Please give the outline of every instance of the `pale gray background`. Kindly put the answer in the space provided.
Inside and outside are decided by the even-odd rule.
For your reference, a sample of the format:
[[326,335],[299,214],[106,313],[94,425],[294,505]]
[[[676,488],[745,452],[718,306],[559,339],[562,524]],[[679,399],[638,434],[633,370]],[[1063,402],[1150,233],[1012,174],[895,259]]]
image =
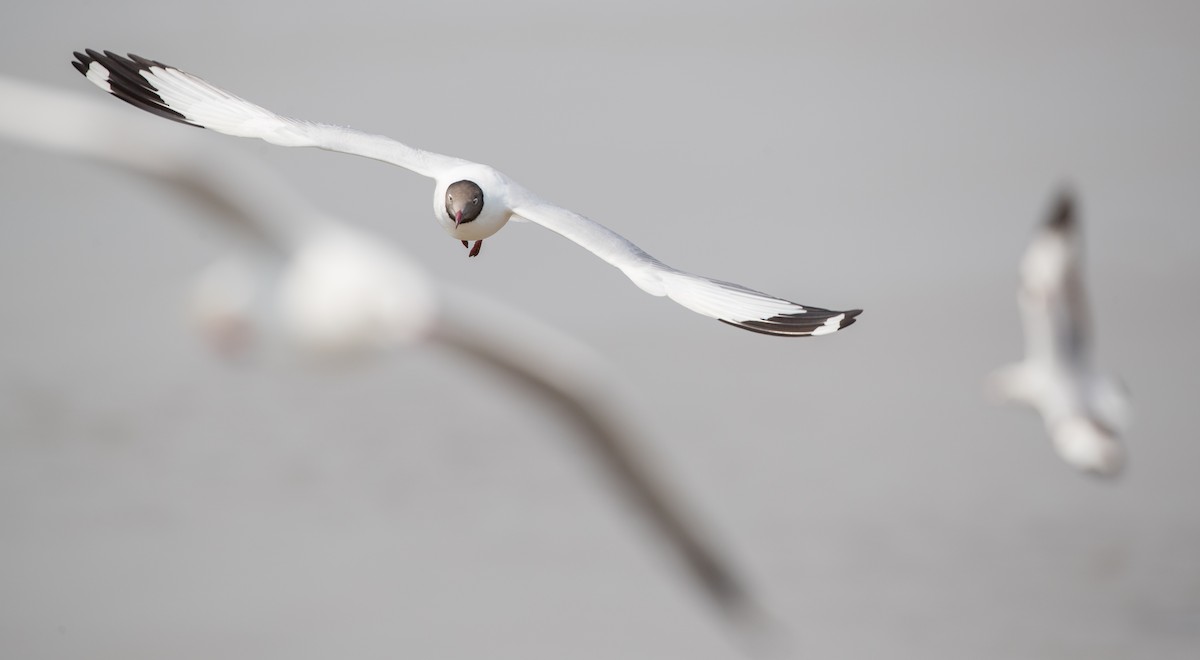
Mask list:
[[[866,308],[859,324],[834,337],[785,341],[737,331],[641,293],[614,270],[548,232],[529,225],[506,228],[471,262],[430,217],[428,180],[368,160],[211,136],[272,163],[326,209],[389,236],[441,277],[490,293],[594,345],[626,378],[660,459],[796,636],[803,655],[824,658],[1193,658],[1200,654],[1200,504],[1197,212],[1200,207],[1200,11],[1187,2],[645,3],[329,2],[12,2],[2,13],[0,71],[97,94],[68,64],[72,50],[90,47],[137,52],[187,69],[277,111],[361,128],[494,165],[550,198],[601,220],[670,264],[820,306]],[[502,380],[443,352],[408,351],[366,368],[328,374],[232,367],[213,360],[183,327],[180,298],[194,271],[230,246],[201,210],[132,175],[0,143],[0,656],[15,658],[737,658],[737,649],[646,533],[611,498],[571,444],[572,428]],[[1055,458],[1034,416],[985,402],[982,378],[1021,351],[1014,297],[1016,260],[1059,181],[1081,192],[1102,363],[1124,377],[1137,397],[1129,473],[1115,486],[1081,478]]]

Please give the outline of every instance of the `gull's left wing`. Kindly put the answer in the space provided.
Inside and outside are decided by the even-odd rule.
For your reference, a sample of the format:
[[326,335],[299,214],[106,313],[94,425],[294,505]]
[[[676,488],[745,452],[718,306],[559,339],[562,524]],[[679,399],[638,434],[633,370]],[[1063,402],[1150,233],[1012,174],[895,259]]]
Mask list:
[[735,284],[690,274],[663,264],[617,233],[586,217],[542,200],[524,189],[514,194],[513,211],[517,216],[543,226],[578,244],[619,269],[644,291],[656,296],[665,296],[695,312],[741,328],[764,334],[780,336],[813,336],[829,334],[853,324],[862,310],[837,311],[801,305]]

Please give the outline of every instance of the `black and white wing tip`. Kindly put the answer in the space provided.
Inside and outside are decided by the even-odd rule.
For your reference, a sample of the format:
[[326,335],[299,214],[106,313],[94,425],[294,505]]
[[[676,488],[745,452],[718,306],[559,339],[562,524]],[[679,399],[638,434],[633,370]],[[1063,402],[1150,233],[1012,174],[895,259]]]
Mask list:
[[739,320],[723,318],[717,320],[730,325],[766,335],[799,337],[806,336],[819,336],[833,333],[855,323],[857,317],[864,310],[834,311],[825,309],[808,307],[803,312],[782,314],[762,319],[747,319]]
[[97,86],[118,98],[140,109],[174,121],[203,128],[204,126],[191,120],[187,116],[172,108],[163,100],[159,89],[150,81],[162,78],[155,70],[164,72],[175,70],[167,65],[132,54],[124,57],[110,51],[100,52],[87,48],[84,53],[74,52],[76,60],[71,63],[77,70]]

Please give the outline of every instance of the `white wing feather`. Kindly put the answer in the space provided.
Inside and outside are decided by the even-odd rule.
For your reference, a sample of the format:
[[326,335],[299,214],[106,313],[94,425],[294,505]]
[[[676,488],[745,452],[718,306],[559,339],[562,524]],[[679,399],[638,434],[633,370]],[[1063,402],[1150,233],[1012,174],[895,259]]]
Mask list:
[[753,331],[776,335],[799,336],[828,334],[852,324],[861,310],[837,311],[805,306],[734,284],[690,274],[671,267],[654,258],[617,233],[582,215],[546,202],[522,189],[513,197],[513,210],[518,216],[547,228],[573,241],[619,269],[644,291],[657,296],[664,296],[697,313]]
[[75,67],[96,85],[131,104],[164,117],[233,136],[259,138],[276,145],[294,147],[305,146],[367,157],[399,166],[435,179],[439,172],[470,162],[414,148],[386,136],[368,134],[351,128],[304,121],[281,116],[212,85],[202,79],[164,64],[132,55],[126,58],[108,51],[102,53],[88,49],[85,54],[76,53]]

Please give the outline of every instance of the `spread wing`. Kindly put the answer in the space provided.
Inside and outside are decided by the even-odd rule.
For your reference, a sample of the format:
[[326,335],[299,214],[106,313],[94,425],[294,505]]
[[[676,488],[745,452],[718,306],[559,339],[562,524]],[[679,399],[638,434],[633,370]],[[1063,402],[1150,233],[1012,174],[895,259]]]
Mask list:
[[[220,89],[199,78],[167,65],[131,54],[127,58],[108,51],[101,53],[90,49],[76,54],[75,68],[97,86],[132,105],[165,118],[235,136],[258,138],[282,146],[309,146],[381,160],[433,178],[445,171],[469,162],[417,149],[387,137],[368,134],[349,128],[304,121],[281,116]],[[654,295],[669,297],[690,310],[736,326],[769,335],[800,336],[829,334],[853,323],[860,310],[838,311],[800,305],[737,285],[685,273],[659,262],[616,233],[583,216],[542,201],[516,185],[512,210],[516,216],[542,225],[564,236],[618,267],[642,289]]]
[[644,291],[657,296],[665,296],[695,312],[747,330],[776,336],[804,336],[829,334],[854,323],[861,310],[837,311],[801,305],[735,284],[690,274],[663,264],[617,233],[586,217],[541,200],[527,191],[519,190],[514,196],[513,212],[522,218],[543,226],[573,241],[619,269]]
[[304,121],[281,116],[218,88],[197,77],[167,65],[131,54],[125,58],[110,51],[100,52],[89,49],[83,53],[75,52],[74,67],[98,87],[143,110],[176,121],[234,136],[258,138],[277,145],[314,147],[371,158],[399,166],[436,179],[438,172],[468,163],[462,160],[414,148],[387,137],[369,134],[350,128]]

